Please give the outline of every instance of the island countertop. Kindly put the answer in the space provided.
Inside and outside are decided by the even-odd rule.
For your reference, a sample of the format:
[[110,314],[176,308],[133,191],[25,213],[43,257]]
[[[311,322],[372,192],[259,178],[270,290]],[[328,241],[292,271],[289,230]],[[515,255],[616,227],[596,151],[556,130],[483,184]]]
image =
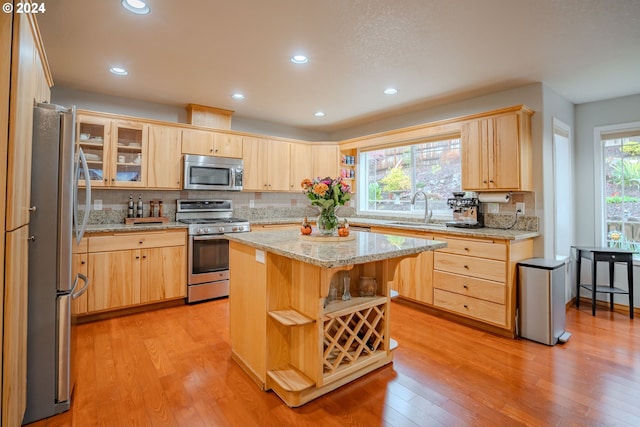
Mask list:
[[423,252],[443,248],[447,246],[445,242],[409,237],[364,232],[352,231],[350,235],[355,235],[355,239],[351,240],[322,242],[304,239],[297,230],[275,230],[252,233],[234,233],[224,235],[228,240],[247,245],[258,249],[301,261],[324,268],[329,268],[346,266],[417,254]]

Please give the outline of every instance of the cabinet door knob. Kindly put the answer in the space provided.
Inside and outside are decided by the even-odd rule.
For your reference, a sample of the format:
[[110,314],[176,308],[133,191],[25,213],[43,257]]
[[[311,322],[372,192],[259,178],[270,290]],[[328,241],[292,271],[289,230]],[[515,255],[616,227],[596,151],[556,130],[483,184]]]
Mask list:
[[111,178],[111,181],[114,182],[115,180],[115,178]]
[[465,283],[463,286],[464,289],[468,289],[468,287]]
[[139,244],[143,244],[143,243],[142,239],[140,242],[139,240]]
[[33,242],[37,239],[36,238],[33,234],[32,236],[30,236],[26,239],[32,242]]
[[214,151],[212,147],[209,151],[212,153],[214,152]]
[[108,182],[108,179],[106,178],[105,177],[104,182]]
[[140,256],[137,256],[134,258],[139,259],[140,259]]
[[494,183],[494,180],[489,180],[490,183]]
[[86,264],[86,261],[82,260],[81,263],[82,265]]
[[31,212],[36,212],[37,208],[36,206],[33,206],[28,209]]
[[465,252],[466,251],[469,251],[469,248],[468,247],[464,247]]
[[468,265],[464,265],[465,270],[466,269],[469,269],[469,266]]
[[483,180],[483,183],[485,184],[488,182],[485,180]]
[[466,309],[468,309],[468,305],[466,304],[465,304],[462,306]]
[[144,254],[143,259],[146,259],[148,257],[145,255]]

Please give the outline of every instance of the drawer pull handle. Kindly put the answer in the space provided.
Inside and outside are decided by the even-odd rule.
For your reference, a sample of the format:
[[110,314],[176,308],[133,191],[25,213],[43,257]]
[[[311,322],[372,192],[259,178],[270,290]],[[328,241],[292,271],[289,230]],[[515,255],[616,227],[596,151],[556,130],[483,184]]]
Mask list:
[[469,266],[468,265],[464,265],[465,270],[466,269],[469,269]]
[[139,241],[139,244],[143,244],[143,241]]
[[466,309],[468,309],[468,305],[466,304],[465,304],[462,306]]
[[466,251],[469,251],[469,248],[468,247],[464,247],[465,252]]
[[468,289],[468,285],[464,284],[463,283],[463,288],[466,289]]

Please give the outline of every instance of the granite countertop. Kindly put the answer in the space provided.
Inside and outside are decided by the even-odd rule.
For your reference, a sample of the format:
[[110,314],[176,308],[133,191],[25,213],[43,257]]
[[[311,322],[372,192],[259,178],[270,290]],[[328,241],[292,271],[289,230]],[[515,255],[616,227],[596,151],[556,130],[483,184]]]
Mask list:
[[128,225],[123,223],[111,224],[91,224],[87,225],[86,233],[91,234],[103,233],[126,232],[155,231],[174,229],[187,229],[189,225],[177,222],[169,222],[165,223],[147,223]]
[[[354,226],[377,227],[383,227],[396,229],[404,231],[411,231],[441,233],[463,237],[471,237],[488,238],[504,240],[521,240],[538,237],[540,233],[536,231],[528,231],[507,229],[487,228],[488,227],[473,229],[447,227],[442,223],[438,223],[424,224],[419,222],[405,221],[405,224],[396,224],[395,220],[376,219],[361,217],[347,217],[349,224]],[[304,218],[273,218],[269,219],[262,219],[249,222],[253,225],[301,223]],[[316,218],[309,218],[310,222]]]
[[276,230],[251,233],[238,233],[226,234],[227,239],[259,249],[325,268],[339,267],[376,261],[415,254],[422,252],[446,247],[446,243],[418,238],[353,231],[356,238],[352,240],[320,242],[303,238],[297,230]]

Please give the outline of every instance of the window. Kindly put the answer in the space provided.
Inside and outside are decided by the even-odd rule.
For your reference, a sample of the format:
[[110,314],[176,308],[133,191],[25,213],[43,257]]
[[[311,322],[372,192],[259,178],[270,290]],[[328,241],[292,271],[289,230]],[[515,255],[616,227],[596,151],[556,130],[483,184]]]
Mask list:
[[614,247],[626,249],[640,250],[640,128],[636,129],[614,132],[605,132],[601,133],[603,190],[603,240],[608,247]]
[[451,197],[453,191],[460,191],[461,179],[460,138],[426,142],[371,151],[360,152],[360,165],[358,186],[358,208],[360,212],[389,214],[414,212],[416,216],[423,215],[425,203],[423,196],[417,196],[415,207],[411,203],[412,195],[421,190],[428,196],[429,209],[433,210],[434,217],[451,218],[452,213],[447,204],[447,199]]

